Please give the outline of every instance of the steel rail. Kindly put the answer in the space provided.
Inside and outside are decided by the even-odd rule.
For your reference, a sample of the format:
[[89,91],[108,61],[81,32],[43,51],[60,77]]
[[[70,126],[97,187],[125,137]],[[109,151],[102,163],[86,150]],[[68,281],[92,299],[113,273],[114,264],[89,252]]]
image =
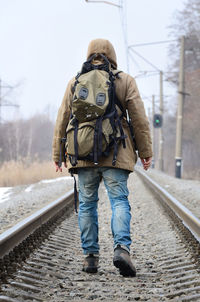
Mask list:
[[69,192],[59,198],[43,208],[39,210],[30,216],[24,219],[18,223],[14,226],[4,232],[0,236],[0,259],[2,258],[10,252],[26,238],[30,235],[36,230],[56,215],[62,212],[66,208],[70,207],[72,205],[74,198],[73,190],[70,190]]
[[145,173],[136,167],[135,170],[140,177],[144,180],[157,196],[159,199],[163,204],[167,204],[168,206],[173,212],[182,222],[186,228],[190,231],[190,232],[200,244],[200,220],[189,210],[183,205],[175,198],[159,185],[154,181]]

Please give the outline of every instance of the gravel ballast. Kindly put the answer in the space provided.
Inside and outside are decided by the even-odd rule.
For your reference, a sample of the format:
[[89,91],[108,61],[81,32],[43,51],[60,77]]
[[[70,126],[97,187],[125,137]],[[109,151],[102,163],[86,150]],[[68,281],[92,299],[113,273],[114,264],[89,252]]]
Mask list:
[[162,187],[167,191],[180,202],[192,212],[196,217],[200,219],[200,181],[194,180],[179,179],[168,175],[160,171],[152,169],[148,170],[146,174],[150,177]]
[[3,195],[0,201],[0,233],[2,233],[23,219],[32,214],[46,205],[55,200],[73,188],[73,178],[69,176],[65,176],[54,179],[48,180],[44,180],[34,184],[29,185],[25,185],[9,188],[5,195]]
[[111,209],[105,187],[102,182],[99,189],[98,214],[99,230],[100,258],[98,272],[94,274],[88,274],[82,271],[84,256],[81,249],[80,234],[78,223],[78,215],[74,213],[61,221],[44,242],[30,254],[29,258],[18,268],[13,277],[9,279],[7,283],[1,286],[1,295],[7,298],[1,301],[24,301],[26,296],[26,301],[59,302],[74,301],[117,302],[127,301],[154,302],[179,302],[194,301],[191,297],[195,295],[195,302],[200,300],[200,277],[197,264],[191,254],[192,241],[185,239],[169,218],[166,211],[136,173],[130,175],[128,185],[132,219],[131,220],[131,233],[132,243],[130,251],[130,256],[137,270],[137,274],[135,278],[121,276],[118,269],[113,264],[113,240],[110,226],[111,220]]
[[[5,191],[4,197],[0,201],[0,233],[2,233],[6,230],[14,225],[21,220],[35,212],[73,188],[73,178],[69,176],[54,179],[41,181],[35,184],[29,185],[25,185],[8,188],[7,192]],[[151,169],[145,173],[159,184],[189,209],[194,215],[200,219],[200,181],[177,179],[157,170]],[[134,186],[134,190],[137,191],[137,187]]]

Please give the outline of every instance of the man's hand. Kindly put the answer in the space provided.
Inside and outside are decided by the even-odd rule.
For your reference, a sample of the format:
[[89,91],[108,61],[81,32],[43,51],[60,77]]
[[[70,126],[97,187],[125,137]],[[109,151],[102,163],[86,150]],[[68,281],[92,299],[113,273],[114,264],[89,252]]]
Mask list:
[[[62,166],[63,165],[59,166],[59,162],[53,162],[55,163],[56,171],[57,173],[58,171],[62,172]],[[64,167],[67,168],[67,165],[65,161],[64,163]]]
[[141,159],[141,161],[143,165],[144,170],[148,170],[151,165],[152,159],[152,157],[147,157],[149,158]]

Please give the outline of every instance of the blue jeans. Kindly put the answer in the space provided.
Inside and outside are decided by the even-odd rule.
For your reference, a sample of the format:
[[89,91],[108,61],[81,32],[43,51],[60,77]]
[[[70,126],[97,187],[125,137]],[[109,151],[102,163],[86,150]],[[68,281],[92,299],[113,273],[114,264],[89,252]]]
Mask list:
[[130,210],[131,210],[128,199],[129,192],[127,186],[127,181],[129,173],[127,170],[111,168],[98,167],[100,168],[81,168],[78,170],[79,186],[79,217],[78,217],[81,234],[81,241],[84,254],[91,254],[89,253],[97,254],[99,253],[98,232],[98,214],[97,210],[98,192],[99,185],[101,178],[103,178],[110,202],[112,211],[111,228],[114,241],[114,248],[119,244],[129,252],[131,242],[130,233],[130,225],[131,215]]

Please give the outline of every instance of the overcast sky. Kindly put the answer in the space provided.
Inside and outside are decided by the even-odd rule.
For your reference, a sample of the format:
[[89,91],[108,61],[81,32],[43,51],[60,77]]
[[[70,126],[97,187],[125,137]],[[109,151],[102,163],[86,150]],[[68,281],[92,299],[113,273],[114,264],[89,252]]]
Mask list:
[[[120,10],[116,7],[104,4],[87,3],[83,0],[0,0],[0,76],[3,86],[8,85],[14,86],[19,85],[3,100],[19,104],[18,116],[28,117],[38,112],[46,112],[49,105],[51,117],[54,117],[61,102],[68,81],[77,73],[86,57],[87,47],[91,39],[105,38],[110,40],[116,50],[118,63],[118,69],[127,71],[126,56],[122,27],[120,16]],[[127,29],[128,45],[158,41],[168,40],[170,31],[169,26],[174,21],[176,11],[183,9],[184,0],[125,0],[127,8]],[[159,95],[159,76],[144,78],[137,77],[141,71],[154,70],[151,66],[145,63],[137,56],[133,55],[134,61],[130,61],[130,74],[136,77],[137,83],[141,94],[144,98],[145,107],[148,108],[151,104],[145,96],[149,97],[153,94]],[[135,48],[138,52],[160,69],[166,71],[168,62],[167,51],[167,44]],[[16,109],[4,106],[1,110],[3,120],[16,116]],[[176,97],[176,90],[164,83],[164,93]],[[2,95],[8,92],[8,88],[2,88]],[[118,0],[110,0],[118,5]]]

